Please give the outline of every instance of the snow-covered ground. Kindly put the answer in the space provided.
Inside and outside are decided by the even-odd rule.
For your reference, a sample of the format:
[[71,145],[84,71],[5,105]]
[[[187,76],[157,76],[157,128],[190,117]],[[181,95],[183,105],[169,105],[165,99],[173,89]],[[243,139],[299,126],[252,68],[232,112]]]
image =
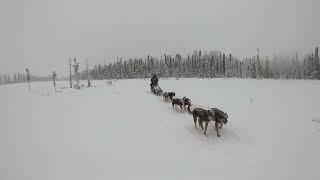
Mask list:
[[[159,84],[164,91],[175,91],[178,97],[188,96],[195,104],[211,107],[218,107],[229,114],[228,124],[222,128],[220,139],[217,137],[213,127],[209,125],[207,138],[199,128],[195,130],[191,114],[172,109],[170,103],[166,103],[160,98],[149,93],[149,80],[120,80],[110,86],[104,81],[93,81],[95,87],[81,90],[65,89],[55,94],[51,82],[31,83],[32,92],[28,93],[27,84],[0,85],[0,180],[51,180],[144,179],[213,179],[244,180],[297,179],[320,180],[320,174],[320,117],[320,81],[249,80],[229,79],[176,79],[165,80],[161,79]],[[58,82],[59,87],[68,86],[68,82]]]

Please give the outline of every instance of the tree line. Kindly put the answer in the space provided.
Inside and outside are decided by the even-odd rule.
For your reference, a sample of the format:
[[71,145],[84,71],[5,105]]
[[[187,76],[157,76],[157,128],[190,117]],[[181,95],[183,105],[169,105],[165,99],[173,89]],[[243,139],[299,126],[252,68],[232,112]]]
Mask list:
[[[148,78],[155,74],[163,78],[167,78],[171,77],[176,78],[241,78],[264,79],[320,79],[320,67],[318,47],[316,47],[313,52],[304,56],[299,58],[297,53],[293,56],[288,56],[274,55],[271,57],[260,57],[260,52],[257,48],[257,55],[247,58],[241,60],[230,53],[228,54],[217,51],[212,51],[208,53],[206,51],[196,50],[184,57],[178,53],[174,56],[165,54],[159,58],[154,57],[149,55],[144,58],[131,58],[124,60],[121,58],[114,62],[106,65],[97,64],[91,69],[87,69],[75,73],[75,75],[71,75],[71,69],[69,79],[77,77],[82,80],[90,79],[131,79]],[[0,74],[0,84],[5,84],[26,82],[27,78],[27,73],[15,73],[13,74]],[[52,75],[38,76],[31,73],[30,77],[30,81],[48,81],[52,80]],[[71,67],[71,61],[68,65]],[[67,78],[62,77],[65,81]]]
[[[160,59],[149,55],[143,59],[139,58],[124,60],[121,58],[114,62],[107,65],[103,65],[99,64],[94,66],[90,71],[91,78],[96,79],[129,79],[148,78],[152,76],[152,74],[156,74],[160,77],[166,78],[170,77],[179,78],[239,78],[266,79],[320,79],[320,65],[319,60],[318,47],[316,47],[313,53],[304,56],[303,59],[299,58],[297,52],[294,57],[287,56],[275,55],[271,58],[267,56],[265,57],[260,57],[259,49],[257,49],[257,53],[254,57],[245,58],[241,60],[231,54],[226,54],[221,52],[215,51],[208,53],[205,51],[197,50],[183,58],[179,53],[174,56],[164,54]],[[86,77],[84,72],[82,76]]]
[[[25,73],[15,73],[11,74],[7,73],[5,74],[0,74],[0,84],[8,84],[19,83],[23,83],[27,81],[27,74]],[[30,80],[34,82],[43,81],[48,81],[52,80],[52,76],[50,75],[43,76],[37,75],[30,75]]]

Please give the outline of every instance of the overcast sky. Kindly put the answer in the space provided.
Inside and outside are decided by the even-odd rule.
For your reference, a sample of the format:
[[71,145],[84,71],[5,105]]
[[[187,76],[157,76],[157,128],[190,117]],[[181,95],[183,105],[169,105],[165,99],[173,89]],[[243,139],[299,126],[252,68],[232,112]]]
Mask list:
[[61,75],[67,74],[68,59],[73,56],[78,56],[83,66],[87,56],[90,64],[102,63],[113,61],[118,57],[144,57],[148,54],[159,57],[164,53],[174,54],[178,52],[184,55],[194,49],[215,50],[221,50],[241,58],[254,55],[258,46],[263,56],[281,52],[287,53],[296,51],[303,53],[313,51],[315,46],[320,46],[320,0],[196,0],[192,1],[184,0],[50,0],[0,0],[0,73],[13,72],[23,72],[27,66],[35,73],[48,74],[55,70]]

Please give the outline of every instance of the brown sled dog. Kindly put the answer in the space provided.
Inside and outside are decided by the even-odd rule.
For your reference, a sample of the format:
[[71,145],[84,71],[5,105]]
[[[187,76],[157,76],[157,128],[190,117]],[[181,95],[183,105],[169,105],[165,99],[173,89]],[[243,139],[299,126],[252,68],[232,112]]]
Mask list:
[[[196,124],[198,119],[198,123],[200,127],[201,127],[203,131],[204,130],[204,135],[208,136],[207,135],[206,132],[209,122],[214,119],[215,116],[214,111],[210,110],[206,110],[201,108],[195,108],[192,113],[193,115],[194,122],[195,126],[196,129],[197,127],[197,125]],[[204,129],[202,124],[202,123],[205,122],[205,127]]]

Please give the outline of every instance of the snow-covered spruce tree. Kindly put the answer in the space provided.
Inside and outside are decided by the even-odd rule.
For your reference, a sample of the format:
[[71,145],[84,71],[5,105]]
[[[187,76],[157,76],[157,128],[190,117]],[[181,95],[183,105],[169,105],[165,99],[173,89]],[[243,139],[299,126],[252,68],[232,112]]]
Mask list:
[[262,64],[260,58],[260,52],[259,48],[257,48],[257,52],[256,65],[256,78],[260,79],[263,78],[263,69]]
[[87,77],[86,75],[87,81],[87,87],[91,87],[90,77],[90,73],[88,61],[86,58],[86,73]]
[[208,77],[212,78],[216,77],[216,73],[217,74],[215,65],[214,56],[212,55],[208,65],[209,67],[209,72]]
[[278,65],[278,57],[279,56],[275,55],[273,57],[273,63],[272,67],[273,67],[271,71],[274,79],[279,79],[280,77],[280,75]]
[[209,77],[209,73],[210,69],[208,55],[206,51],[203,51],[201,58],[200,58],[202,66],[201,73],[202,78],[207,78]]
[[294,61],[294,68],[293,66],[294,72],[294,77],[292,78],[297,79],[301,79],[301,63],[300,63],[298,58],[298,54],[296,53],[295,57],[293,61]]
[[102,80],[103,78],[103,66],[99,64],[98,66],[97,75],[99,80]]
[[72,88],[73,87],[72,82],[72,70],[71,57],[69,60],[69,80],[70,88]]
[[320,77],[320,64],[319,60],[320,62],[319,57],[318,47],[316,47],[315,50],[315,59],[316,73],[316,79],[318,79],[319,81]]
[[169,58],[169,75],[170,77],[174,77],[173,73],[174,71],[174,57],[173,59],[170,55]]
[[218,77],[221,77],[222,75],[222,55],[220,51],[218,53],[217,66],[216,64],[217,68],[217,72],[218,74],[217,73]]
[[225,55],[223,52],[222,59],[223,59],[222,62],[223,60],[222,65],[222,71],[223,77],[226,77],[226,66]]
[[303,62],[300,58],[299,60],[297,56],[298,65],[300,66],[298,66],[299,70],[298,68],[299,74],[299,79],[303,79],[304,78],[303,75]]
[[160,79],[162,76],[160,76],[160,63],[158,59],[155,59],[155,65],[154,63],[155,69],[155,73],[159,75]]
[[303,79],[307,79],[307,61],[305,58],[303,61]]
[[30,86],[30,80],[31,80],[30,76],[30,72],[28,68],[26,68],[26,76],[27,78],[26,79],[28,84],[29,92],[31,91]]
[[226,63],[226,70],[227,76],[229,79],[232,75],[232,55],[233,54],[229,53],[229,59]]
[[171,75],[170,74],[168,64],[169,63],[164,63],[164,68],[163,73],[164,71],[164,76],[162,77],[167,78]]
[[257,72],[256,74],[257,70],[256,63],[255,55],[252,60],[251,69],[251,78],[256,79],[257,77]]
[[240,75],[239,71],[239,67],[240,65],[238,60],[236,58],[234,61],[234,69],[235,77],[238,78],[239,78],[239,73]]
[[217,76],[215,77],[221,77],[221,67],[220,69],[221,63],[218,62],[221,62],[221,52],[219,52],[219,54],[218,58],[216,62],[216,68]]
[[53,71],[52,77],[53,81],[53,85],[55,90],[55,92],[57,92],[56,89],[56,77],[57,75],[55,71]]
[[313,54],[313,53],[310,55],[306,55],[304,59],[303,65],[304,77],[306,79],[315,79],[315,78],[316,72],[315,74],[316,67],[315,69],[316,63],[315,58]]
[[165,64],[163,60],[161,59],[160,58],[159,69],[159,77],[162,77],[162,79],[165,75],[165,71],[164,73],[165,68]]
[[175,56],[175,58],[173,60],[173,77],[176,77],[178,79],[182,76],[181,73],[182,66],[181,61],[182,58],[180,54],[178,52]]
[[243,61],[240,61],[240,78],[244,78],[243,73],[244,69],[244,65]]
[[313,66],[312,59],[311,55],[307,55],[307,57],[306,55],[304,59],[305,63],[305,75],[306,79],[312,79],[311,75],[312,75],[313,68],[311,67]]
[[78,63],[75,56],[74,59],[74,63],[73,68],[74,66],[74,71],[76,79],[77,84],[75,86],[76,89],[80,89],[80,82],[79,77],[80,79],[79,70],[79,61]]
[[191,77],[191,58],[189,53],[186,58],[184,63],[185,63],[184,77],[189,78]]
[[132,79],[133,77],[133,63],[131,57],[128,62],[127,71],[128,75],[127,73],[128,79]]
[[266,59],[264,69],[264,77],[266,78],[270,78],[270,62],[268,57],[266,57]]
[[143,68],[143,63],[142,59],[137,59],[136,68],[136,78],[142,78],[142,73],[144,66]]
[[131,79],[131,71],[130,73],[131,69],[130,71],[131,67],[130,68],[131,64],[130,66],[130,60],[124,60],[123,71],[123,77],[126,79]]

